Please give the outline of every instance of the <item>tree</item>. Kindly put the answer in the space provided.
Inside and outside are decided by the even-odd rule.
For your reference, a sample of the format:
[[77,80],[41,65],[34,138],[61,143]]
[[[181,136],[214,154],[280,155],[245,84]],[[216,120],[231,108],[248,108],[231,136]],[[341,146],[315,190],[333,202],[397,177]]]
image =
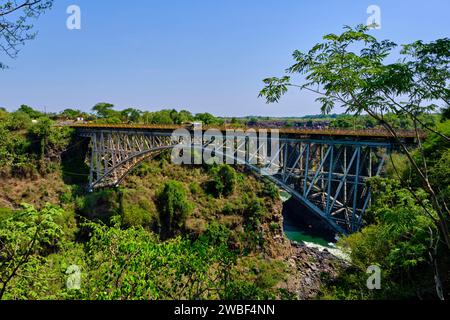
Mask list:
[[38,122],[32,126],[30,128],[30,133],[34,135],[39,139],[40,143],[39,155],[41,160],[43,160],[45,155],[46,148],[51,131],[52,122],[49,118],[44,117],[40,118],[39,118]]
[[219,299],[225,288],[230,274],[230,269],[235,265],[236,255],[229,251],[226,244],[212,245],[205,239],[191,241],[187,239],[175,238],[161,243],[150,233],[141,228],[131,228],[124,230],[118,227],[109,228],[98,224],[90,223],[86,225],[92,230],[92,236],[86,246],[86,252],[88,271],[86,284],[82,288],[83,294],[89,299],[136,299],[140,300],[171,299],[182,300]]
[[216,117],[209,113],[200,113],[195,115],[195,120],[200,121],[205,125],[222,125],[224,121]]
[[175,119],[174,118],[174,123],[179,125],[184,123],[185,122],[193,121],[194,117],[193,116],[189,111],[185,110],[181,110],[177,115]]
[[443,122],[447,120],[450,120],[450,106],[448,106],[442,110],[442,117],[441,121]]
[[[6,55],[13,59],[17,57],[20,50],[19,48],[27,41],[34,39],[36,35],[36,33],[31,32],[33,25],[29,24],[29,20],[38,18],[39,16],[52,7],[53,0],[7,0],[4,4],[0,4],[0,49],[4,51]],[[0,69],[8,67],[0,61]]]
[[22,112],[28,114],[29,117],[33,119],[36,119],[43,116],[43,113],[40,112],[35,110],[32,108],[26,105],[21,105],[17,111],[18,112]]
[[69,119],[73,120],[83,115],[84,115],[82,111],[78,110],[76,110],[68,108],[69,109],[66,109],[58,115],[61,117],[66,118],[64,119]]
[[160,111],[152,113],[150,122],[153,124],[166,124],[166,125],[174,123],[172,118],[171,115],[171,110],[160,110]]
[[133,108],[128,108],[126,109],[121,111],[121,114],[123,121],[128,122],[137,123],[140,121],[141,115],[141,111]]
[[[358,298],[379,298],[383,299],[395,297],[414,298],[423,289],[428,290],[428,285],[432,283],[432,273],[426,269],[428,265],[438,268],[434,255],[436,249],[438,233],[434,222],[426,213],[424,208],[420,205],[420,201],[427,202],[427,195],[424,191],[418,192],[419,201],[406,189],[401,187],[398,181],[390,179],[375,178],[370,181],[373,192],[373,203],[368,213],[374,220],[372,224],[363,228],[361,232],[353,234],[340,240],[339,245],[349,254],[357,281],[341,288],[349,287],[352,291],[359,287]],[[367,275],[366,270],[369,265],[378,265],[382,271],[382,290],[368,290],[366,286]],[[436,281],[436,291],[439,297],[443,298],[441,281]],[[343,278],[347,282],[353,279],[344,273]],[[433,211],[431,205],[427,203],[427,210]]]
[[[420,129],[439,135],[446,141],[450,141],[449,137],[435,130],[434,126],[423,121],[421,116],[439,109],[438,103],[449,105],[450,93],[448,82],[450,75],[450,39],[446,38],[427,43],[419,41],[403,46],[401,52],[403,59],[392,63],[387,61],[397,44],[388,40],[379,41],[368,33],[369,27],[361,25],[355,28],[347,27],[341,35],[331,34],[325,35],[322,42],[317,44],[309,51],[304,53],[297,50],[292,54],[296,63],[286,70],[289,75],[280,78],[272,77],[264,80],[265,86],[260,93],[269,102],[276,102],[292,87],[313,92],[320,96],[316,99],[322,106],[322,113],[329,113],[337,106],[345,109],[346,113],[358,115],[365,113],[379,122],[399,144],[407,157],[423,188],[429,195],[438,216],[436,220],[446,244],[450,250],[450,241],[448,223],[450,214],[446,201],[437,197],[435,187],[430,182],[427,170],[426,161],[422,156],[422,167],[409,148],[398,137],[397,131],[385,115],[390,113],[406,117],[413,123],[421,149]],[[305,79],[303,84],[296,84],[291,81],[291,74],[299,74]],[[414,193],[413,187],[409,186],[409,190]]]
[[99,118],[107,118],[113,116],[113,114],[116,112],[113,110],[114,106],[115,105],[108,103],[98,103],[92,108],[92,112],[93,110]]
[[50,205],[45,206],[40,212],[28,205],[24,205],[24,210],[13,215],[8,219],[0,221],[0,301],[4,296],[10,283],[20,272],[27,264],[31,264],[35,260],[39,259],[36,255],[44,252],[48,247],[56,246],[63,235],[63,229],[54,221],[64,213],[59,209]]
[[6,121],[6,125],[8,129],[13,130],[19,130],[26,129],[30,126],[32,122],[30,117],[27,113],[20,111],[16,111],[12,113],[11,113],[7,119]]
[[165,238],[172,236],[175,232],[175,228],[179,229],[183,227],[186,219],[191,212],[193,207],[191,203],[188,200],[186,191],[183,185],[177,181],[171,180],[166,182],[162,190],[158,195],[158,199],[160,210],[160,219],[162,230],[162,236]]
[[236,171],[230,166],[225,164],[223,165],[214,167],[211,172],[213,177],[214,189],[218,196],[222,195],[227,196],[233,193],[236,183]]

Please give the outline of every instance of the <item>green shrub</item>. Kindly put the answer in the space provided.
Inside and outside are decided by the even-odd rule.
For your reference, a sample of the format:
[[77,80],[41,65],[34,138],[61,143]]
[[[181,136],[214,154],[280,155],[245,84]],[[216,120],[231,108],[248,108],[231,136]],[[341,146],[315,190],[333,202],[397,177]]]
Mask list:
[[59,200],[60,204],[69,204],[72,200],[72,193],[70,189],[63,191],[59,194]]
[[277,231],[279,228],[280,230],[280,228],[279,224],[275,222],[271,222],[269,226],[272,231]]
[[12,217],[15,211],[9,208],[1,208],[0,206],[0,221],[8,219]]
[[191,194],[196,195],[198,195],[202,193],[202,189],[200,185],[196,182],[194,181],[189,184],[189,189],[191,193]]
[[[437,231],[432,220],[421,205],[419,201],[425,204],[429,213],[434,211],[426,201],[426,194],[422,191],[416,192],[417,199],[406,189],[401,187],[398,181],[378,178],[373,178],[370,182],[373,193],[373,202],[368,212],[369,216],[372,216],[373,224],[366,226],[360,231],[340,240],[339,246],[349,253],[355,271],[350,275],[343,274],[337,287],[330,290],[339,298],[343,297],[361,299],[373,298],[380,299],[386,299],[392,297],[414,297],[417,293],[414,288],[419,283],[425,281],[432,282],[431,269],[428,264],[428,255],[433,238]],[[367,277],[366,272],[367,266],[376,265],[381,268],[383,285],[381,290],[368,290],[365,284]],[[359,288],[355,292],[354,288]]]
[[84,197],[83,201],[77,199],[77,208],[81,214],[94,219],[98,219],[106,223],[110,223],[110,218],[119,213],[119,204],[118,195],[116,190],[110,189],[104,189],[89,194]]
[[214,246],[218,246],[223,244],[227,244],[231,236],[231,232],[228,228],[223,225],[216,222],[212,222],[214,223],[209,224],[206,230],[201,237],[201,239],[205,241],[210,245]]
[[236,209],[235,204],[231,202],[227,202],[224,206],[222,210],[222,213],[226,215],[231,215],[235,213]]
[[122,222],[124,226],[130,227],[134,227],[150,225],[152,221],[152,216],[153,214],[140,207],[139,205],[130,205],[123,209],[122,218]]
[[263,186],[263,189],[261,193],[261,196],[265,196],[275,200],[276,198],[277,200],[280,196],[279,191],[275,184],[266,179],[262,182]]
[[32,124],[30,116],[26,113],[21,111],[17,111],[10,114],[9,117],[6,122],[6,125],[9,130],[19,130],[28,129],[31,125]]
[[255,230],[261,223],[261,219],[263,218],[267,211],[263,200],[258,198],[252,198],[249,203],[245,213],[246,215],[246,228],[250,230]]
[[133,174],[142,178],[147,176],[157,174],[161,172],[161,168],[154,166],[149,163],[145,161],[138,166],[138,167],[133,170]]
[[236,185],[236,173],[234,169],[228,165],[222,165],[218,166],[214,166],[211,170],[211,174],[213,178],[213,187],[215,192],[217,196],[228,196],[233,193]]
[[140,227],[138,226],[150,227],[157,223],[157,210],[154,202],[150,199],[144,194],[139,193],[139,191],[129,189],[122,191],[121,204],[122,222],[124,226],[129,227]]
[[160,220],[162,237],[165,238],[169,237],[175,234],[177,230],[184,228],[187,216],[192,212],[193,207],[192,203],[188,201],[186,191],[183,185],[179,182],[172,180],[166,182],[163,188],[158,195],[158,203],[160,211]]

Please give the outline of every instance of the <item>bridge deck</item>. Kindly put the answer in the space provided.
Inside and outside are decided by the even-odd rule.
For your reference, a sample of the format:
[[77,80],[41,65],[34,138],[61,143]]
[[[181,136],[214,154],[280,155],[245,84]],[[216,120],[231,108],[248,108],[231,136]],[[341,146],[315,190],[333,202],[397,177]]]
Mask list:
[[[340,129],[326,128],[328,129],[277,128],[281,136],[304,137],[312,137],[316,138],[321,137],[342,137],[372,139],[393,139],[392,135],[388,130],[372,129],[356,130]],[[73,124],[68,126],[77,129],[97,129],[116,130],[163,131],[171,131],[185,127],[181,125],[154,125],[132,124]],[[425,138],[426,136],[424,132],[417,133],[413,130],[396,130],[397,136],[402,139],[413,140],[417,138],[417,134],[421,138]],[[226,130],[241,129],[245,130],[250,129],[254,129],[257,131],[264,128],[253,128],[251,127],[237,128],[229,126],[203,126],[202,130],[205,131],[209,129],[217,129],[226,132]],[[266,128],[269,129],[277,129],[275,128]]]

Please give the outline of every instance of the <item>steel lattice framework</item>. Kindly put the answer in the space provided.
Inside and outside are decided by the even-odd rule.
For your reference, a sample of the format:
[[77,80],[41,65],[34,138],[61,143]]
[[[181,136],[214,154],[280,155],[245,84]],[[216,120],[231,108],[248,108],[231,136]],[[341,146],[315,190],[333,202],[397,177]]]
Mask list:
[[[358,230],[362,224],[365,211],[370,204],[371,192],[367,183],[368,179],[381,173],[386,158],[389,154],[393,144],[387,139],[383,141],[350,139],[342,137],[328,137],[320,138],[283,136],[279,137],[277,147],[272,153],[272,138],[265,144],[256,142],[253,148],[249,147],[252,142],[248,135],[236,134],[235,138],[222,141],[219,146],[212,136],[205,134],[196,137],[193,132],[187,137],[179,137],[174,139],[170,132],[165,131],[121,128],[114,129],[100,128],[77,128],[78,134],[91,140],[89,189],[119,185],[123,180],[139,163],[160,153],[165,150],[179,147],[189,141],[194,149],[200,152],[214,145],[215,155],[224,157],[227,163],[235,163],[244,165],[275,183],[289,193],[325,221],[338,232],[345,234]],[[270,166],[271,175],[265,174]]]

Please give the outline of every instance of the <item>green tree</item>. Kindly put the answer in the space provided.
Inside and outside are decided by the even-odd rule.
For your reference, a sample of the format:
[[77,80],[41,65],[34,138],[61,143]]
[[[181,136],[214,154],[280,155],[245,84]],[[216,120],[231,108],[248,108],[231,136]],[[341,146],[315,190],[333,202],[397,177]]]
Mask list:
[[30,133],[38,138],[40,142],[39,155],[40,159],[43,160],[46,152],[46,148],[48,144],[48,140],[50,135],[52,126],[52,122],[49,118],[43,117],[38,119],[37,123],[33,124],[29,129]]
[[167,125],[172,124],[174,123],[172,118],[171,115],[171,110],[160,110],[162,111],[155,112],[151,114],[151,121],[150,119],[151,124],[165,124]]
[[175,234],[176,231],[184,227],[184,224],[188,215],[192,212],[193,206],[191,202],[187,199],[187,193],[183,185],[179,181],[170,180],[165,183],[163,188],[158,195],[158,200],[160,211],[160,221],[162,229],[162,235],[164,239]]
[[64,118],[67,119],[75,120],[77,118],[85,115],[82,111],[68,108],[69,109],[66,109],[62,112],[59,115],[59,116]]
[[212,168],[211,173],[213,177],[214,189],[217,195],[222,196],[228,196],[233,193],[236,185],[236,172],[231,166],[224,164],[225,165],[216,166]]
[[26,105],[21,105],[17,111],[18,112],[22,112],[28,115],[30,118],[35,119],[36,119],[43,116],[43,115],[41,112],[37,111],[30,107]]
[[82,293],[87,299],[174,299],[178,300],[187,299],[218,299],[228,280],[230,269],[235,264],[235,256],[225,245],[213,246],[203,239],[193,241],[177,238],[161,243],[151,234],[140,228],[131,228],[124,230],[117,227],[110,228],[96,224],[87,224],[93,234],[86,247],[86,253],[88,268],[88,275]]
[[183,122],[188,122],[193,121],[194,117],[193,116],[189,111],[185,110],[181,110],[177,115],[175,119],[174,118],[174,123],[179,125],[185,123]]
[[443,122],[447,120],[450,120],[450,106],[445,107],[447,108],[442,109],[442,114],[441,121]]
[[[439,243],[438,232],[433,220],[436,216],[431,205],[427,200],[427,194],[422,191],[417,193],[418,200],[406,189],[401,187],[398,181],[388,179],[374,178],[371,182],[374,201],[367,214],[373,217],[374,222],[361,231],[341,240],[339,244],[350,256],[352,264],[356,271],[353,276],[343,275],[347,286],[340,286],[357,294],[353,298],[389,298],[396,297],[413,298],[419,292],[433,282],[433,274],[431,270],[437,267],[434,251]],[[367,275],[365,270],[372,265],[378,265],[382,271],[382,290],[368,290],[366,286]],[[442,296],[442,289],[440,281],[436,281],[436,290],[437,294]],[[427,203],[427,211],[432,212],[431,217],[419,203],[421,201]],[[337,298],[349,298],[349,291],[343,296]],[[428,268],[431,263],[432,269]]]
[[222,125],[224,121],[216,117],[209,113],[199,113],[195,115],[195,119],[196,121],[200,121],[205,125],[209,126],[214,125]]
[[32,123],[31,118],[28,114],[22,111],[17,111],[10,114],[9,115],[6,120],[6,125],[8,129],[13,130],[19,130],[28,129]]
[[14,214],[10,218],[0,221],[0,300],[4,297],[10,284],[16,277],[20,277],[21,270],[34,263],[39,259],[39,255],[45,255],[49,248],[57,246],[63,234],[62,227],[54,221],[63,214],[62,210],[47,204],[40,212],[28,205],[24,205],[24,209],[19,213]]
[[107,103],[98,103],[92,108],[92,112],[93,110],[99,118],[107,118],[112,117],[116,115],[116,112],[113,110],[114,106],[113,104]]
[[141,118],[141,111],[133,108],[128,108],[122,111],[121,110],[121,114],[123,121],[127,122],[138,123],[140,123],[139,122]]

